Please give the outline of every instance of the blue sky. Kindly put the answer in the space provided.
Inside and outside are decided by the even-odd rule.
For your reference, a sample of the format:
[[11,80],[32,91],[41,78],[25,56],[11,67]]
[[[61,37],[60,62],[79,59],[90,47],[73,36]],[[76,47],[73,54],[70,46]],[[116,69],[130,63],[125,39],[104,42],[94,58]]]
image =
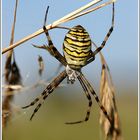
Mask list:
[[[110,68],[116,88],[120,94],[122,90],[130,89],[134,89],[135,94],[137,91],[137,67],[138,59],[137,61],[138,53],[138,1],[132,1],[118,0],[115,5],[115,27],[113,32],[103,51],[102,51]],[[62,17],[72,11],[82,6],[91,1],[91,0],[82,1],[78,0],[52,0],[43,0],[39,1],[29,0],[31,1],[25,0],[23,1],[19,0],[19,4],[18,9],[16,26],[15,33],[15,41],[17,41],[41,28],[42,28],[46,7],[49,5],[50,6],[48,18],[48,24]],[[45,77],[52,73],[52,70],[54,70],[58,64],[49,54],[44,51],[33,48],[31,44],[37,44],[39,45],[47,43],[46,36],[43,34],[21,45],[15,49],[17,62],[19,66],[24,77],[29,73],[33,80],[39,78],[36,77],[37,73],[37,61],[38,55],[42,55],[44,59],[45,63],[45,67],[48,74],[44,74]],[[100,45],[104,38],[111,24],[112,5],[110,5],[99,10],[93,12],[68,23],[62,24],[65,26],[72,27],[76,25],[80,24],[86,28],[94,42]],[[10,38],[11,27],[13,19],[13,11],[15,3],[15,0],[2,0],[2,47],[8,46]],[[99,56],[97,56],[96,60],[91,64],[83,69],[89,80],[94,82],[97,87],[100,79],[100,72],[101,68]],[[65,34],[68,31],[57,29],[55,29],[49,32],[55,45],[62,53],[62,44]],[[3,63],[5,59],[5,55],[3,55]],[[122,87],[120,91],[119,87]],[[94,75],[91,77],[90,75]]]

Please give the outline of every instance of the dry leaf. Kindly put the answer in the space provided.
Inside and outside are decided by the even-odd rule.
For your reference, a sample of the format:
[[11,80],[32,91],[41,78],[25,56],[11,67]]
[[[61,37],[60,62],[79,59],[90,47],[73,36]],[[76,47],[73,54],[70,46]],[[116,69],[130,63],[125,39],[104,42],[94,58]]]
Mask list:
[[109,122],[102,112],[100,110],[100,123],[106,139],[112,138],[110,139],[113,140],[120,140],[122,139],[121,135],[121,131],[119,117],[115,100],[115,95],[114,88],[111,75],[108,67],[102,54],[100,54],[102,63],[101,82],[100,80],[100,93],[101,103],[105,108],[108,113],[108,114],[112,120],[112,121],[111,125]]

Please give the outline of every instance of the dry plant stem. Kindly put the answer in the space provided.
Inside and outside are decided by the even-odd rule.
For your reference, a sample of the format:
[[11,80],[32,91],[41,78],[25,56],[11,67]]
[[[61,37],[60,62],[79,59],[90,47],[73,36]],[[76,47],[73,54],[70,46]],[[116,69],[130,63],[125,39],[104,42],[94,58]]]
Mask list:
[[[100,51],[99,53],[101,61],[101,63],[106,65],[108,69],[109,69],[106,61],[102,53]],[[111,72],[108,73],[111,85],[114,87],[114,86],[111,74],[109,73]],[[96,43],[92,41],[92,42],[96,49],[99,47],[95,44]],[[113,90],[114,90],[114,89],[113,88]]]
[[[10,45],[12,45],[14,40],[14,33],[16,20],[16,14],[17,10],[18,0],[16,0],[16,3],[14,13],[14,21],[13,22],[11,34]],[[9,53],[7,55],[6,63],[12,63],[11,62],[13,51],[13,50],[9,51]],[[8,65],[10,64],[6,64]]]
[[[105,101],[103,101],[106,96],[107,92],[105,94],[105,87],[106,87],[107,89],[107,86],[106,86],[105,85],[106,82],[106,85],[108,85],[108,88],[111,92],[110,93],[111,100],[110,101],[107,101],[108,99],[109,100],[109,97],[107,98],[106,102],[108,103],[104,106],[108,107],[107,106],[107,104],[109,105],[111,105],[110,111],[112,109],[113,109],[112,116],[113,122],[112,126],[107,125],[107,123],[102,115],[101,117],[100,115],[100,121],[102,117],[102,123],[100,122],[102,126],[106,139],[106,140],[110,138],[112,140],[121,140],[122,138],[120,122],[118,113],[117,108],[116,102],[115,99],[115,94],[114,85],[112,81],[112,77],[109,71],[109,69],[105,59],[101,52],[99,54],[100,56],[102,67],[103,65],[107,68],[103,69],[102,70],[102,76],[104,77],[106,81],[104,81],[101,85],[103,86],[100,86],[100,90],[102,103]],[[92,42],[95,47],[95,48],[99,48],[98,47],[92,40]],[[111,103],[112,101],[112,104]]]
[[[57,26],[67,21],[68,21],[70,20],[66,20],[72,18],[74,16],[76,18],[75,16],[81,12],[87,9],[92,6],[101,1],[102,0],[95,0],[86,5],[73,12],[69,14],[54,22],[53,23],[46,26],[46,29],[49,30],[56,27]],[[12,49],[25,42],[43,33],[44,31],[43,29],[39,29],[39,30],[30,35],[29,35],[15,43],[16,44],[11,45],[7,48],[4,48],[2,52],[2,54],[3,54]],[[112,0],[112,2],[115,2],[115,0]],[[82,16],[82,14],[80,15],[77,17]],[[104,6],[106,6],[105,4]],[[91,10],[90,12],[92,12]],[[84,14],[86,14],[85,12]]]
[[[6,95],[3,101],[2,106],[2,121],[3,127],[5,127],[12,114],[11,113],[11,102],[14,96],[12,95]],[[14,51],[13,53],[13,48],[12,51],[11,49],[7,55],[5,66],[5,80],[9,85],[9,75],[11,71],[11,64],[12,58]],[[12,45],[14,40],[14,35],[16,20],[17,7],[18,5],[18,0],[16,0],[14,14],[14,20],[13,22],[11,34],[10,45]],[[5,90],[5,93],[8,93],[13,91],[9,88]],[[7,114],[6,116],[5,112],[6,110]]]
[[111,4],[117,0],[111,0],[98,6],[83,12],[69,18],[64,20],[63,22],[66,22],[74,19],[87,14],[94,11],[99,9],[110,4]]
[[62,26],[55,26],[54,28],[64,29],[68,30],[72,29],[70,27]]
[[56,24],[60,24],[66,21],[64,20],[67,19],[68,19],[78,14],[83,11],[96,4],[102,1],[103,0],[95,0],[91,2],[84,6],[80,8],[65,16],[53,23],[52,25],[58,23]]

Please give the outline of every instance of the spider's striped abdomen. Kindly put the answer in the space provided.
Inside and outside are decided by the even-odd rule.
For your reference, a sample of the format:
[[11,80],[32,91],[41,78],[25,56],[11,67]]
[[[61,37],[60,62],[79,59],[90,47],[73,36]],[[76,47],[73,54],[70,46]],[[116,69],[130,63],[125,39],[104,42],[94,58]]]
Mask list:
[[69,66],[73,69],[79,69],[85,65],[86,65],[87,60],[89,55],[90,55],[91,51],[91,41],[90,37],[88,33],[81,25],[78,25],[70,29],[68,33],[66,34],[63,45],[64,55]]

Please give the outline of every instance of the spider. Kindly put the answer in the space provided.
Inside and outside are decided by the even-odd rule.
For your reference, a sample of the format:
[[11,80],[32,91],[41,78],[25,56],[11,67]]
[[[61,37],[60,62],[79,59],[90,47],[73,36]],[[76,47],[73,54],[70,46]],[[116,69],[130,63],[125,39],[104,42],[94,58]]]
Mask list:
[[66,77],[69,84],[69,81],[72,85],[74,83],[76,79],[78,79],[82,87],[89,102],[88,103],[88,107],[85,118],[82,120],[71,122],[66,122],[66,124],[75,124],[85,122],[89,120],[90,112],[92,106],[92,102],[91,95],[93,95],[100,108],[110,123],[112,122],[112,121],[104,107],[102,106],[98,97],[96,93],[93,88],[84,75],[81,70],[82,68],[83,67],[95,60],[95,55],[99,53],[105,45],[114,28],[114,2],[112,5],[112,24],[103,41],[99,47],[94,51],[91,50],[92,42],[90,37],[87,31],[80,25],[75,26],[69,30],[67,34],[65,36],[63,44],[63,55],[57,50],[55,46],[54,46],[48,31],[45,26],[46,24],[47,16],[49,7],[47,8],[44,21],[43,29],[47,38],[48,42],[48,46],[45,45],[41,46],[33,45],[41,48],[42,47],[46,48],[50,54],[58,60],[61,64],[65,66],[65,70],[62,71],[57,77],[53,79],[50,83],[41,94],[41,95],[32,101],[29,105],[22,107],[24,109],[29,107],[32,106],[38,102],[39,102],[35,109],[30,118],[31,121],[32,119],[41,106],[43,102],[55,89]]

